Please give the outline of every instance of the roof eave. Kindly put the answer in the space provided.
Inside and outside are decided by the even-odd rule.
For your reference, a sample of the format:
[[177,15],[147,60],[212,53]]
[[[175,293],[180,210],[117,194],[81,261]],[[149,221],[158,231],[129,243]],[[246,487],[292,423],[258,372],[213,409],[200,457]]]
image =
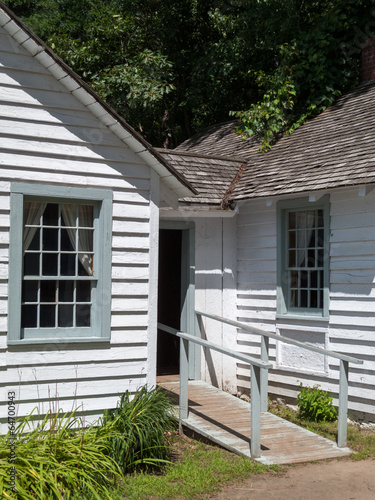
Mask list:
[[85,82],[18,18],[13,14],[11,10],[0,1],[0,26],[4,28],[13,39],[17,42],[46,69],[73,95],[107,127],[151,168],[157,172],[163,182],[174,191],[179,198],[198,193],[185,178],[171,167],[155,149],[116,112],[91,89],[89,85]]

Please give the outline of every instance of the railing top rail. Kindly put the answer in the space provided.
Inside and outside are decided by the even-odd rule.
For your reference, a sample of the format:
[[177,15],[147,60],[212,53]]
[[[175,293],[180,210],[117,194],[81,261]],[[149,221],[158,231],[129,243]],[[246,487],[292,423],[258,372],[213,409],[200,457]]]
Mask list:
[[240,328],[251,332],[257,334],[266,336],[275,340],[290,344],[295,345],[304,349],[312,351],[355,364],[363,364],[363,360],[349,356],[333,351],[317,347],[298,341],[284,337],[259,329],[249,326],[240,322],[235,321],[211,314],[195,310],[197,315],[204,316],[214,320]]
[[158,322],[158,328],[162,330],[182,338],[198,344],[203,346],[230,356],[252,365],[262,368],[273,368],[272,364],[268,362],[265,362],[247,355],[243,354],[231,349],[215,344],[204,339],[199,338],[163,324]]

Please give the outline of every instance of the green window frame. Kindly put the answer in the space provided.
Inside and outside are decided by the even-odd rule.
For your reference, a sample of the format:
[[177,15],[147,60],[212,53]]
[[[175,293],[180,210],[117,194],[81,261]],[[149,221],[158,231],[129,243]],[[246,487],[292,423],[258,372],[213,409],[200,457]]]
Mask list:
[[19,183],[14,182],[11,186],[10,203],[9,296],[8,323],[8,345],[74,342],[109,341],[111,316],[111,249],[112,227],[112,192],[108,190]]
[[277,207],[277,247],[278,251],[277,280],[277,313],[278,317],[317,319],[327,320],[329,315],[329,196],[325,195],[316,202],[310,202],[308,198],[279,201]]

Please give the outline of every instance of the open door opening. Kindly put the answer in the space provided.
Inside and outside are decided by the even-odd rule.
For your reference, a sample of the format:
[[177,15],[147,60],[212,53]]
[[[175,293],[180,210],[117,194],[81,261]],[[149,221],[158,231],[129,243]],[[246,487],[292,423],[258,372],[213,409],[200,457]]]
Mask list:
[[[177,329],[181,329],[182,293],[182,274],[181,270],[182,262],[182,230],[174,229],[161,229],[159,237],[159,266],[158,289],[158,322]],[[179,338],[158,329],[157,350],[157,375],[175,375],[179,374],[179,362],[180,342]]]

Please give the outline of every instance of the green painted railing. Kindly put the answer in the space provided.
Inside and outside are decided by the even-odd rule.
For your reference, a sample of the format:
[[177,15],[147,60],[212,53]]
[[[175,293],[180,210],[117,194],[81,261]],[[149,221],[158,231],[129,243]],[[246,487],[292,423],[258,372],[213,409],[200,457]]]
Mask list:
[[270,368],[272,368],[272,364],[249,356],[213,343],[203,339],[177,330],[160,323],[157,324],[159,329],[181,338],[180,347],[180,384],[179,407],[179,415],[180,423],[188,418],[188,385],[189,363],[189,342],[192,342],[235,358],[249,364],[251,368],[251,396],[250,427],[251,431],[250,448],[250,453],[253,458],[259,458],[261,447],[261,429],[260,425],[261,413],[261,402],[267,395],[262,395],[261,376],[261,372]]
[[[349,367],[349,363],[360,364],[364,361],[347,355],[313,346],[302,342],[254,328],[242,323],[211,314],[206,313],[199,311],[195,311],[198,318],[205,317],[242,329],[261,336],[261,360],[265,363],[269,363],[269,339],[294,345],[307,350],[312,351],[341,360],[340,361],[339,395],[338,432],[338,437],[337,441],[338,447],[343,448],[347,446],[347,427],[348,405]],[[268,368],[264,368],[260,374],[261,412],[267,411],[268,399]]]

